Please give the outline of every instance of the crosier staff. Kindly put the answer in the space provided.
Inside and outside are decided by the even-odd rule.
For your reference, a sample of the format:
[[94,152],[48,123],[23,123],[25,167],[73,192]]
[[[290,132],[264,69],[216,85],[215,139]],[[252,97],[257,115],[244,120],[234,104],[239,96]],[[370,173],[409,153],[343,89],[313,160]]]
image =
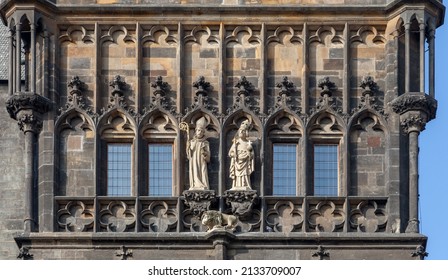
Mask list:
[[187,145],[186,150],[187,156],[189,159],[191,155],[190,154],[190,133],[189,135],[190,128],[188,124],[189,123],[183,122],[182,121],[179,125],[179,127],[181,131],[185,131],[187,136]]

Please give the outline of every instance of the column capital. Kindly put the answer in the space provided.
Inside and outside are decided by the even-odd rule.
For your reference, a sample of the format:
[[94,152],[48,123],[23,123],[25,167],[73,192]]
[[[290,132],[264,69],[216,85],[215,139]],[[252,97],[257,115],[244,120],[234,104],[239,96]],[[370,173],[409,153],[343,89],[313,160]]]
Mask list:
[[25,133],[29,131],[38,134],[42,127],[42,115],[51,110],[52,102],[46,98],[40,95],[33,93],[16,93],[9,98],[6,102],[6,107],[10,117],[17,121],[20,129]]
[[394,112],[400,115],[401,125],[405,133],[416,132],[420,132],[424,130],[426,123],[430,121],[435,118],[436,114],[437,106],[437,101],[432,97],[423,93],[406,93],[391,101],[389,104]]

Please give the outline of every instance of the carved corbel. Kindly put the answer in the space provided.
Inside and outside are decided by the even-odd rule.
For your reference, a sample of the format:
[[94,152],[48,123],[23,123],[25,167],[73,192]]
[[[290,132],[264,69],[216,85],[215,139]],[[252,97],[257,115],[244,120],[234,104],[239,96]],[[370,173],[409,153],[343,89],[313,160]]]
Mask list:
[[253,206],[257,203],[258,196],[256,191],[252,190],[253,191],[233,191],[229,190],[224,193],[223,197],[225,198],[226,204],[231,206],[232,214],[239,217],[243,219],[251,217],[252,213]]
[[407,93],[400,96],[393,100],[390,104],[391,107],[394,112],[400,115],[400,123],[402,128],[405,133],[416,132],[420,132],[424,130],[426,123],[435,118],[436,114],[437,106],[437,101],[432,97],[423,93]]
[[48,99],[40,95],[33,93],[34,94],[26,93],[20,93],[12,95],[7,101],[6,104],[7,110],[11,118],[17,120],[19,128],[25,133],[30,131],[36,134],[39,134],[42,128],[42,121],[43,115],[51,110],[52,106],[52,102]]
[[196,190],[192,191],[188,190],[183,192],[183,195],[185,199],[184,202],[192,214],[197,217],[201,217],[204,212],[210,209],[211,205],[216,201],[216,193],[212,190]]

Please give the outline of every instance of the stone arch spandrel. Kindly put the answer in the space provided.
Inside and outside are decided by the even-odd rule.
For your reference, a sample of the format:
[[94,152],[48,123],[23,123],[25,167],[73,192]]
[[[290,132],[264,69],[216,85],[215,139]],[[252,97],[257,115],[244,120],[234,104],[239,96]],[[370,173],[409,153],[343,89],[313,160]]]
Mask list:
[[97,128],[98,133],[101,138],[111,140],[115,139],[119,141],[122,139],[134,140],[136,133],[136,124],[134,119],[126,112],[118,108],[115,108],[102,116],[99,120]]

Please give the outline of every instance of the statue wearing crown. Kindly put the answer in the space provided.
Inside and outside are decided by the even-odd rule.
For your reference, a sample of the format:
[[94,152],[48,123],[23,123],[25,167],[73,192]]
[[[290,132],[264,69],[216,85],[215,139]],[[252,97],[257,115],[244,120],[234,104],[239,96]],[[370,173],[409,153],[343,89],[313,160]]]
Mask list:
[[202,117],[196,121],[196,125],[194,135],[190,141],[188,132],[187,131],[188,138],[186,148],[186,153],[189,160],[189,178],[190,186],[189,190],[209,190],[209,183],[208,176],[207,165],[210,160],[210,150],[209,143],[206,139],[205,133],[206,131],[207,122],[205,118]]
[[231,190],[235,190],[242,191],[252,190],[251,186],[250,177],[254,170],[254,150],[251,142],[248,138],[250,130],[252,126],[249,120],[244,120],[241,124],[239,129],[232,142],[233,142],[229,152],[229,157],[231,158],[230,171],[230,176],[233,180],[232,186]]

